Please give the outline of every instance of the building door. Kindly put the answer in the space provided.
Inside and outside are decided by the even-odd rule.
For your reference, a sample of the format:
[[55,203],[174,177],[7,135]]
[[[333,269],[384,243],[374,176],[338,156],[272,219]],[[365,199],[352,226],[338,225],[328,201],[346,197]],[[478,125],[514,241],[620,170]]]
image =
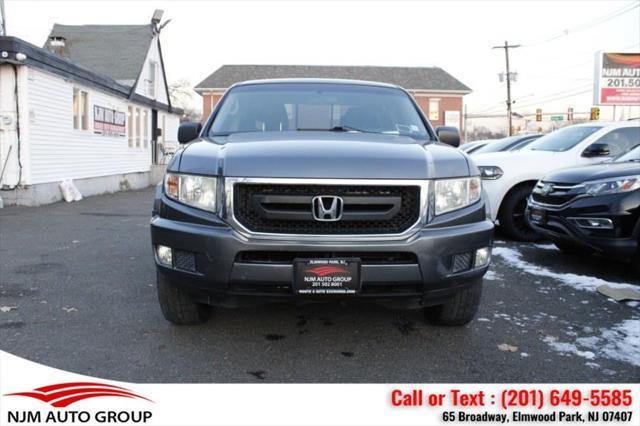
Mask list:
[[158,158],[162,156],[162,152],[159,153],[158,142],[158,112],[156,109],[152,109],[151,116],[151,144],[152,164],[159,164]]

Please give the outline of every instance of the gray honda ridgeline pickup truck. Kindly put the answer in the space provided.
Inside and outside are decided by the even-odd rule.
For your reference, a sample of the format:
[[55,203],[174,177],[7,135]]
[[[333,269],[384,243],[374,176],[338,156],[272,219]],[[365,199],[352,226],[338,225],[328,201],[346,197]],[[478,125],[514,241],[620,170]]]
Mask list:
[[358,81],[294,79],[245,82],[229,88],[205,123],[183,123],[177,136],[182,146],[170,161],[163,183],[157,187],[151,223],[152,246],[157,267],[157,287],[160,305],[165,318],[175,324],[195,324],[205,321],[211,305],[227,306],[255,300],[337,301],[373,300],[424,309],[427,319],[439,325],[461,325],[473,320],[481,298],[483,276],[489,266],[494,227],[486,217],[486,204],[477,166],[457,148],[461,139],[456,128],[440,127],[434,130],[410,94],[398,86]]

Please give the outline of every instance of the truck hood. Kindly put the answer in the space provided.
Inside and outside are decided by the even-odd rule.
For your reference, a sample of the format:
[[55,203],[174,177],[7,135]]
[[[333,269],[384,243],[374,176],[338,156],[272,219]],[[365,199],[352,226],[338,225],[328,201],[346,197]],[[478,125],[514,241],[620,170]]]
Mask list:
[[577,184],[589,181],[613,178],[617,178],[635,175],[640,175],[640,163],[636,162],[629,162],[621,163],[610,162],[584,166],[561,169],[547,174],[544,178],[545,181],[571,184]]
[[275,132],[236,133],[230,136],[198,140],[186,145],[168,169],[188,173],[236,177],[312,178],[413,179],[437,178],[469,175],[469,165],[464,155],[456,149],[439,143],[423,144],[409,137],[404,136],[380,134],[321,132],[286,132]]

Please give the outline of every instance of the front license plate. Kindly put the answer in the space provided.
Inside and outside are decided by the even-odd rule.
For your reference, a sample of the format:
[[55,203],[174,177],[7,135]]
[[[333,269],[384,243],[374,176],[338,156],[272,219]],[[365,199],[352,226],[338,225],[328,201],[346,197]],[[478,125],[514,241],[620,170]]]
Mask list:
[[546,214],[545,210],[538,208],[532,208],[530,211],[530,220],[534,223],[539,224],[543,224],[545,221]]
[[352,295],[357,294],[360,290],[360,259],[294,259],[294,278],[293,287],[294,293],[304,295]]

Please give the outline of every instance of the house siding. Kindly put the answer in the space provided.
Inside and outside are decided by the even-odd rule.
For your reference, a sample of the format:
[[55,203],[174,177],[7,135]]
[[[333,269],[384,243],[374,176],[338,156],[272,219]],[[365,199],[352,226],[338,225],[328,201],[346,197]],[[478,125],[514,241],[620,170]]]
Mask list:
[[[127,101],[33,68],[29,70],[28,85],[28,111],[21,113],[28,129],[28,141],[30,165],[30,175],[25,183],[29,185],[59,181],[66,178],[79,179],[137,172],[149,172],[151,163],[151,145],[149,141],[145,149],[143,142],[140,147],[129,147],[127,136],[105,136],[94,133],[93,106],[98,105],[126,113],[129,105],[150,110],[142,105],[131,104]],[[73,128],[73,88],[87,91],[89,105],[88,130],[77,130]],[[168,120],[167,130],[168,140],[175,140],[177,125],[172,120]],[[150,126],[150,114],[147,115],[146,127]],[[148,127],[147,135],[151,134]]]
[[[152,41],[143,66],[135,89],[135,93],[157,101],[163,104],[168,104],[168,100],[166,90],[167,85],[164,78],[159,47],[159,40],[158,36],[155,36]],[[153,96],[149,91],[148,82],[150,62],[155,62],[156,66],[154,80],[154,92]]]

